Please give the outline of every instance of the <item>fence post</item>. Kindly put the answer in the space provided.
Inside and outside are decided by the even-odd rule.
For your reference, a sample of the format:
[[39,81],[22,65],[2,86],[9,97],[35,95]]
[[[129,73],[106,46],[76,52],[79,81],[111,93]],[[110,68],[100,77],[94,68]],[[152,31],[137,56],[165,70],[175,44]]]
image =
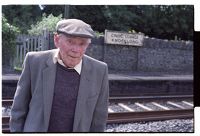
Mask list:
[[49,35],[49,49],[55,49],[54,40],[54,33],[50,32]]
[[19,53],[20,55],[19,48],[19,44],[21,43],[20,36],[21,35],[17,36],[16,43],[16,55],[15,53],[16,56],[14,60],[14,66],[18,64],[16,63],[19,63]]
[[43,38],[44,36],[43,41],[42,50],[48,50],[49,48],[49,31],[46,29],[44,29],[43,32]]

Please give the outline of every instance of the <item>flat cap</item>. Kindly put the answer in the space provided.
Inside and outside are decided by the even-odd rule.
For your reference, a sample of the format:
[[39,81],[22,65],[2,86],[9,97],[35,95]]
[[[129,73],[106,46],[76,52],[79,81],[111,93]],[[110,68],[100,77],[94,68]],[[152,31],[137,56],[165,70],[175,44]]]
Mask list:
[[95,36],[94,32],[89,24],[86,23],[81,20],[75,19],[64,19],[62,20],[57,23],[56,30],[58,33],[62,33],[66,35],[77,36],[77,37],[90,38],[94,38]]

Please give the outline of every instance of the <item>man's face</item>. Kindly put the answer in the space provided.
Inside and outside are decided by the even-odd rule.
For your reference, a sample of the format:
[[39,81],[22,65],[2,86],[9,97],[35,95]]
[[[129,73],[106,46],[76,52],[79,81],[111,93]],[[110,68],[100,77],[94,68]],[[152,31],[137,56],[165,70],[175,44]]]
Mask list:
[[71,67],[75,67],[81,60],[89,44],[89,40],[88,38],[74,37],[68,37],[62,34],[55,34],[54,37],[54,42],[56,47],[59,48],[60,51],[59,52],[60,58],[66,66]]

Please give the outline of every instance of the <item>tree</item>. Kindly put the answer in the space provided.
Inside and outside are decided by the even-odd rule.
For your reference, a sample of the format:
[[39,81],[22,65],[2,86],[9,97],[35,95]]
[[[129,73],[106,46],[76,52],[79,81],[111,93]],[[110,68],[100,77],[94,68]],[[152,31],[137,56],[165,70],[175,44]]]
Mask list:
[[[133,30],[137,32],[141,32],[151,37],[166,39],[174,39],[175,36],[185,40],[193,40],[194,14],[194,7],[191,5],[69,5],[69,17],[81,19],[86,22],[90,24],[95,31],[104,32],[105,28],[106,29],[121,31],[125,31],[127,32]],[[8,19],[8,22],[17,26],[21,29],[23,33],[27,33],[27,30],[30,29],[31,24],[36,25],[37,21],[41,21],[42,17],[42,13],[46,13],[48,15],[52,14],[53,16],[57,16],[64,13],[64,5],[46,5],[43,11],[40,10],[38,5],[10,5],[8,6],[3,6],[2,9],[3,12]]]
[[47,16],[46,14],[43,14],[42,20],[37,22],[35,25],[31,25],[31,29],[28,30],[28,33],[31,35],[41,35],[43,32],[43,30],[47,30],[53,32],[55,32],[57,22],[62,19],[62,14],[56,17],[51,14]]
[[16,35],[20,32],[18,28],[8,23],[7,19],[5,17],[3,13],[2,18],[2,64],[4,65],[8,65],[8,66],[12,65],[12,60],[14,56],[15,52],[15,41]]
[[6,18],[7,18],[8,22],[9,23],[14,25],[18,27],[19,27],[20,31],[25,34],[30,27],[32,23],[33,24],[42,18],[42,13],[38,5],[3,5],[2,7],[2,11]]

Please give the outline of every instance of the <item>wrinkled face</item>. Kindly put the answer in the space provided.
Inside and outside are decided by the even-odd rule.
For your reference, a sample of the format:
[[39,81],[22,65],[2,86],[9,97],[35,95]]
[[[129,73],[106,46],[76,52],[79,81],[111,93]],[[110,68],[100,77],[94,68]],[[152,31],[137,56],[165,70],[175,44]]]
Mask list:
[[83,56],[86,51],[87,48],[90,43],[90,39],[86,38],[76,37],[68,37],[62,34],[55,34],[54,37],[54,42],[56,47],[59,48],[59,52],[60,58],[66,66],[74,68],[72,67],[74,67],[80,62]]

